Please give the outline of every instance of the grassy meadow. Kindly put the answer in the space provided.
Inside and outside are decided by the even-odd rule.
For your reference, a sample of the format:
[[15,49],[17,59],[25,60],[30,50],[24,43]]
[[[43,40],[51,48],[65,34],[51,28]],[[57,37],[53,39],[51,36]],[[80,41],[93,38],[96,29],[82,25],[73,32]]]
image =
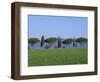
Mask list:
[[87,60],[88,62],[87,48],[56,48],[58,49],[53,49],[39,50],[32,50],[30,49],[28,53],[28,66],[42,66],[57,65],[69,65],[73,64],[71,65],[78,64],[87,64],[88,63]]

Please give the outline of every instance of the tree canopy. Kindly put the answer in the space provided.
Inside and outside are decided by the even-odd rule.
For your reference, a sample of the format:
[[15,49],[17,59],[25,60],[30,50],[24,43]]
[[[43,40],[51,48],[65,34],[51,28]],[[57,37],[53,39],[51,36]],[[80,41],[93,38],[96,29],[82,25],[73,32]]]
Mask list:
[[51,44],[57,41],[58,39],[59,38],[52,37],[50,38],[45,39],[45,43],[46,42]]
[[76,41],[77,42],[82,43],[83,42],[87,42],[87,38],[79,37],[81,38],[77,38]]
[[33,44],[39,42],[41,41],[37,38],[29,38],[28,40],[28,44],[29,43]]
[[73,39],[71,38],[67,38],[69,39],[66,39],[62,42],[65,44],[69,44],[73,42]]

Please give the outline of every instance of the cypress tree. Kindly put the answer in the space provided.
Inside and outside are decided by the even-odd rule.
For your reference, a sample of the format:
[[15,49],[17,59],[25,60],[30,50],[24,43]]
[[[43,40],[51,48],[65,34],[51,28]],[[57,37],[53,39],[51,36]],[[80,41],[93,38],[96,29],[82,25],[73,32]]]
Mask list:
[[62,38],[58,37],[58,48],[61,48],[61,39]]
[[76,43],[74,42],[76,42],[74,37],[73,39],[73,47],[76,47]]
[[41,41],[41,47],[43,47],[44,43],[44,36],[42,34]]

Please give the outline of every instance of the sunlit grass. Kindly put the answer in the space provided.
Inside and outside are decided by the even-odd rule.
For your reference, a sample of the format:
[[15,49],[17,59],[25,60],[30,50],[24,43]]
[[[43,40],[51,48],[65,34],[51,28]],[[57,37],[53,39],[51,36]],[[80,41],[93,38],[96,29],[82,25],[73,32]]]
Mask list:
[[88,60],[87,56],[88,58],[87,53],[87,48],[56,48],[58,49],[53,49],[39,50],[29,50],[28,57],[28,66],[41,66],[56,65],[63,65],[78,64],[87,64],[87,58]]

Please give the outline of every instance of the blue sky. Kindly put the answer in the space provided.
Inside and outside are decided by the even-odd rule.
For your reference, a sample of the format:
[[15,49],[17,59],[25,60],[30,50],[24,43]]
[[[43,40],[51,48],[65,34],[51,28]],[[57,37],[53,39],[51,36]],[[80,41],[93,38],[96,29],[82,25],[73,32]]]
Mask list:
[[88,18],[86,17],[75,17],[59,16],[43,16],[33,15],[29,15],[28,18],[28,38],[32,37],[36,37],[40,39],[43,34],[45,38],[52,37],[58,37],[60,36],[62,38],[71,38],[76,37],[74,38],[82,37],[86,37],[87,39],[87,35],[88,29],[87,31],[88,27]]

